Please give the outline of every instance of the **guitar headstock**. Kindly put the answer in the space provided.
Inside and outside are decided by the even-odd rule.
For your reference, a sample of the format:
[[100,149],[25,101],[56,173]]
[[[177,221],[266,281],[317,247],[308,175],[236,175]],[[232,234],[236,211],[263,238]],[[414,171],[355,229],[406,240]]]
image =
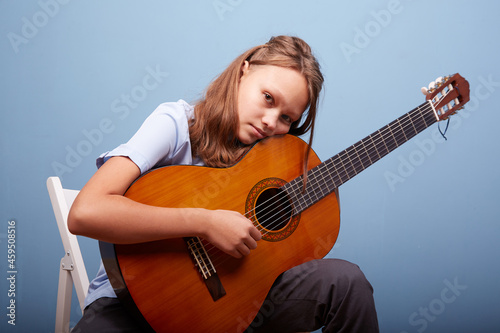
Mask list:
[[441,120],[446,120],[451,115],[464,106],[470,99],[469,92],[470,94],[469,84],[459,73],[442,78],[438,78],[435,83],[430,85],[430,89],[422,88],[422,90],[426,95],[426,99],[432,104],[433,108],[436,112],[436,116]]

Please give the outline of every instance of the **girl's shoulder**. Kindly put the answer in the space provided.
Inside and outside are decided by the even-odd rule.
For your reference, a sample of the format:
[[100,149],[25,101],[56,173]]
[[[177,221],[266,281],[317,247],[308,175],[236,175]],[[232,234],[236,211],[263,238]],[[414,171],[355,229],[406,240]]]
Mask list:
[[167,115],[173,118],[176,122],[181,123],[186,122],[194,116],[194,106],[181,99],[176,102],[168,102],[160,104],[154,111],[152,115]]

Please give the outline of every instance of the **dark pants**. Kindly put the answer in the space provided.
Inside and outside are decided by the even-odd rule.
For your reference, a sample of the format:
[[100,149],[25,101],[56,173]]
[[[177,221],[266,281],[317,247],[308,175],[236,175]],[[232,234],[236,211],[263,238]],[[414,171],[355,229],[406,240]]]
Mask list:
[[[323,327],[323,332],[352,333],[378,332],[378,324],[373,297],[373,289],[357,265],[339,259],[322,259],[308,262],[284,272],[275,282],[256,317],[247,329],[246,333],[276,333],[313,331]],[[103,298],[94,302],[85,309],[83,317],[73,330],[72,333],[87,332],[143,332],[130,317],[117,299]]]

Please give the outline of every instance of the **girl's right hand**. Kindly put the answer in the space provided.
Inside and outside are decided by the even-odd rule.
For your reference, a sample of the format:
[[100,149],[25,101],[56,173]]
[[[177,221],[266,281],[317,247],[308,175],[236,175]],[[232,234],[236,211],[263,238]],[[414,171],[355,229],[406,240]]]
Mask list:
[[250,254],[250,251],[257,247],[257,243],[262,236],[259,230],[255,227],[251,221],[238,212],[226,210],[213,210],[208,213],[209,218],[207,219],[202,237],[224,252],[236,258],[240,258],[243,256]]

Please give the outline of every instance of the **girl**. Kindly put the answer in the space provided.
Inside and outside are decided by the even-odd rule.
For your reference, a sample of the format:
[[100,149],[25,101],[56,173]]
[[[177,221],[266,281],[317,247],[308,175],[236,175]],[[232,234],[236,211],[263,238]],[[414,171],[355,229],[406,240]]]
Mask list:
[[[226,253],[237,258],[248,255],[258,246],[261,234],[251,221],[238,212],[195,208],[174,208],[154,207],[138,203],[123,196],[133,181],[149,169],[172,164],[187,164],[223,167],[233,165],[257,141],[274,135],[287,134],[300,135],[310,131],[309,148],[312,140],[319,94],[322,88],[323,78],[317,61],[304,41],[296,37],[279,36],[271,38],[268,43],[252,48],[235,59],[225,71],[210,84],[203,98],[194,107],[183,101],[162,104],[149,116],[135,135],[126,143],[100,156],[97,160],[98,170],[81,191],[70,211],[68,225],[72,233],[118,244],[134,243],[190,236],[202,237]],[[312,331],[324,326],[324,332],[378,332],[378,327],[371,286],[357,266],[344,261],[323,259],[316,262],[314,271],[300,266],[283,273],[273,285],[274,295],[280,295],[280,300],[267,299],[274,304],[272,313],[262,311],[262,315],[249,326],[246,332],[283,332]],[[117,299],[101,264],[100,270],[90,285],[84,315],[73,331],[135,332],[142,330],[127,314]],[[301,284],[296,283],[299,272]]]

